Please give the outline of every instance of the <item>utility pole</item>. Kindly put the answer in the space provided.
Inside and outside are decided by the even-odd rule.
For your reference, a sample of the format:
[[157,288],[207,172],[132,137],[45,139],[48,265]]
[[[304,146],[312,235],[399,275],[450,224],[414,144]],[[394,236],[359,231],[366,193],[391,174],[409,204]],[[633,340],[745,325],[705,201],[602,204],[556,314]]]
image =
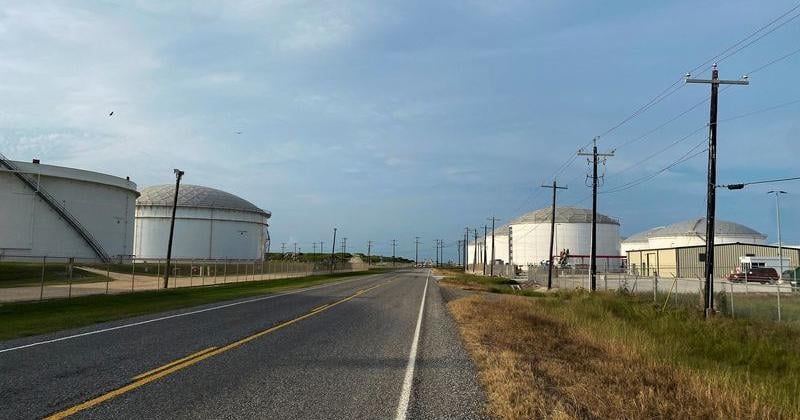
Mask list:
[[331,272],[334,272],[335,270],[336,261],[335,256],[336,238],[337,228],[334,228],[333,235],[332,245],[331,258],[332,259]]
[[779,282],[782,282],[782,277],[784,269],[783,256],[783,251],[781,233],[781,227],[780,204],[780,194],[787,194],[787,192],[778,190],[768,191],[768,194],[774,194],[776,202],[776,211],[777,233],[779,252],[780,265]]
[[168,241],[164,282],[164,288],[167,289],[169,280],[172,249],[177,203],[181,179],[185,172],[178,169],[174,169],[174,173],[176,177],[176,185],[173,200],[173,204]]
[[297,243],[295,242],[293,243],[294,247],[294,254],[296,257],[297,253]]
[[367,256],[368,262],[368,266],[371,265],[371,251],[372,241],[370,240],[368,240],[368,251]]
[[488,227],[485,223],[484,230],[483,252],[483,273],[484,277],[486,275],[487,251],[486,247],[487,241]]
[[614,151],[607,153],[598,153],[597,146],[597,136],[593,140],[593,150],[591,154],[580,151],[578,153],[579,156],[592,156],[593,173],[592,180],[592,226],[591,247],[590,268],[591,290],[596,291],[596,275],[597,271],[596,258],[596,252],[597,244],[596,235],[597,201],[598,173],[597,169],[598,167],[599,157],[609,157],[614,156]]
[[461,265],[462,249],[462,242],[460,238],[457,242],[457,265],[459,266]]
[[392,242],[392,266],[395,267],[396,263],[396,256],[395,258],[396,252],[395,254],[396,246],[396,240],[393,239]]
[[495,222],[500,220],[493,216],[486,219],[492,221],[492,237],[491,235],[492,241],[491,260],[490,267],[490,276],[492,277],[494,276],[495,254]]
[[418,255],[419,241],[420,237],[416,236],[418,237],[415,237],[415,265],[416,267],[419,263],[418,262]]
[[464,272],[467,272],[468,252],[469,227],[466,227],[465,230],[464,240],[463,251],[464,258],[463,263],[463,268]]
[[281,251],[282,257],[285,253],[285,247],[286,243],[284,242],[282,242],[281,245]]
[[343,259],[345,256],[346,252],[346,248],[347,238],[345,237],[344,236],[342,245]]
[[315,254],[316,254],[316,242],[312,242],[313,252],[312,250],[312,255]]
[[516,271],[513,262],[513,244],[512,227],[509,223],[508,230],[508,250],[509,260],[508,262],[510,267],[512,271],[512,277],[516,275]]
[[705,273],[705,304],[704,315],[707,320],[713,312],[714,300],[713,290],[714,286],[714,248],[715,242],[716,166],[717,123],[718,90],[720,84],[739,85],[749,85],[746,75],[740,80],[720,80],[716,63],[712,67],[712,79],[690,79],[691,74],[686,75],[685,83],[703,83],[711,85],[708,152],[708,164],[707,199]]
[[541,185],[542,188],[552,188],[553,193],[552,200],[551,225],[550,240],[548,262],[548,275],[547,290],[551,289],[552,285],[553,264],[554,260],[553,256],[554,254],[554,241],[555,231],[556,209],[556,204],[557,190],[562,189],[566,190],[568,187],[558,186],[556,180],[554,180],[551,186],[545,185]]
[[439,243],[438,239],[435,239],[435,262],[434,266],[437,267],[439,266]]
[[476,268],[477,259],[478,253],[477,255],[478,245],[478,233],[477,229],[473,229],[474,233],[474,251],[472,269],[473,273],[475,272]]

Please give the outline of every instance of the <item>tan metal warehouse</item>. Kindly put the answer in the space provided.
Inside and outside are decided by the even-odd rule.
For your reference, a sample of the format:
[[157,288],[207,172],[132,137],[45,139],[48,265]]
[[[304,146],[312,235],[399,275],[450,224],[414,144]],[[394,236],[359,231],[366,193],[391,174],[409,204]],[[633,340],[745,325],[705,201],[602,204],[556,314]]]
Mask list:
[[[704,269],[705,245],[627,251],[627,260],[630,273],[646,276],[674,277],[685,278],[703,278]],[[724,278],[739,265],[739,258],[745,256],[768,257],[779,257],[779,247],[759,244],[730,243],[715,245],[715,277]],[[800,248],[783,247],[783,256],[789,259],[790,265],[787,269],[800,266]]]

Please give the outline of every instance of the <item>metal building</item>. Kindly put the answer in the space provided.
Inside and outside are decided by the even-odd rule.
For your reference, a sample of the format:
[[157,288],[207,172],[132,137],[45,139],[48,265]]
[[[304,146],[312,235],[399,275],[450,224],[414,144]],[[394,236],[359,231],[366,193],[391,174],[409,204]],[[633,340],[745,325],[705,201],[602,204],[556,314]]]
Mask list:
[[[248,201],[229,193],[212,188],[193,185],[181,185],[178,197],[172,254],[174,258],[229,259],[262,259],[265,253],[268,236],[268,220],[271,216],[270,212],[261,209]],[[137,258],[164,258],[166,254],[175,185],[160,185],[144,188],[136,203],[134,243],[134,253]]]
[[[549,255],[552,208],[548,207],[519,216],[500,228],[495,229],[495,259],[518,266],[537,265],[547,262]],[[591,232],[592,210],[573,207],[557,207],[555,221],[554,250],[557,257],[561,251],[569,250],[569,265],[588,264],[591,252]],[[597,213],[597,253],[599,270],[611,269],[619,269],[621,265],[620,250],[619,222],[614,218]],[[484,245],[482,232],[479,231],[480,236],[476,244],[474,240],[470,242],[467,252],[467,260],[470,265],[475,259],[477,246],[477,264],[483,264],[483,249],[486,249],[487,260],[491,260],[492,245],[490,232]]]
[[[628,271],[632,274],[647,276],[673,277],[695,279],[700,279],[704,277],[706,245],[687,246],[657,249],[631,250],[627,251]],[[788,269],[800,265],[800,249],[791,247],[783,247],[781,251],[777,246],[759,244],[737,243],[728,243],[724,244],[715,244],[714,267],[714,276],[718,278],[724,278],[740,264],[739,259],[746,256],[763,257],[778,257],[781,252],[789,261]]]
[[27,257],[65,257],[86,258],[106,261],[113,257],[133,254],[134,204],[138,194],[135,184],[129,180],[109,175],[77,169],[41,164],[36,160],[31,163],[12,161],[0,155],[0,258],[23,260]]
[[[633,235],[622,242],[622,251],[623,255],[632,250],[660,249],[684,247],[699,245],[705,245],[706,227],[706,218],[696,218],[652,229]],[[715,223],[715,244],[737,243],[760,244],[765,244],[767,236],[749,227],[733,222],[717,219]]]

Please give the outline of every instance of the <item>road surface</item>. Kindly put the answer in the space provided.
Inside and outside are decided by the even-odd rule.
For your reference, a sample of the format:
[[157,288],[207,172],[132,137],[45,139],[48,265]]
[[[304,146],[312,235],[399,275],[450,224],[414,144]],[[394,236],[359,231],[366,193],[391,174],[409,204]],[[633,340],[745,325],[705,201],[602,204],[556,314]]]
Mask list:
[[473,366],[461,345],[455,326],[446,310],[440,289],[427,271],[417,270],[350,278],[343,281],[282,294],[248,299],[92,326],[87,328],[0,343],[0,418],[64,417],[87,418],[259,418],[305,419],[316,418],[437,418],[483,418],[484,398]]

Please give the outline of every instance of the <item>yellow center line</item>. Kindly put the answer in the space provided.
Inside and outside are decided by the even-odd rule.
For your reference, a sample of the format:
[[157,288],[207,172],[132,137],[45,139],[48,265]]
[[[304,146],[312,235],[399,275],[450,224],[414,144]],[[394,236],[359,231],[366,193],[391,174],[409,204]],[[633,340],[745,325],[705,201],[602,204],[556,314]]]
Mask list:
[[330,306],[329,304],[325,304],[320,306],[319,306],[312,309],[310,312],[317,312]]
[[171,367],[178,364],[189,360],[216,349],[218,347],[214,346],[189,355],[180,359],[178,359],[172,362],[162,366],[133,377],[133,380],[137,380],[153,374]]
[[352,295],[311,311],[296,318],[286,321],[264,330],[258,332],[219,348],[213,347],[190,355],[144,373],[133,378],[133,382],[72,407],[53,414],[44,419],[51,420],[62,419],[98,405],[104,402],[138,388],[158,379],[164,377],[209,358],[233,349],[258,338],[318,314],[335,306],[353,299],[387,283],[383,283],[358,291]]

